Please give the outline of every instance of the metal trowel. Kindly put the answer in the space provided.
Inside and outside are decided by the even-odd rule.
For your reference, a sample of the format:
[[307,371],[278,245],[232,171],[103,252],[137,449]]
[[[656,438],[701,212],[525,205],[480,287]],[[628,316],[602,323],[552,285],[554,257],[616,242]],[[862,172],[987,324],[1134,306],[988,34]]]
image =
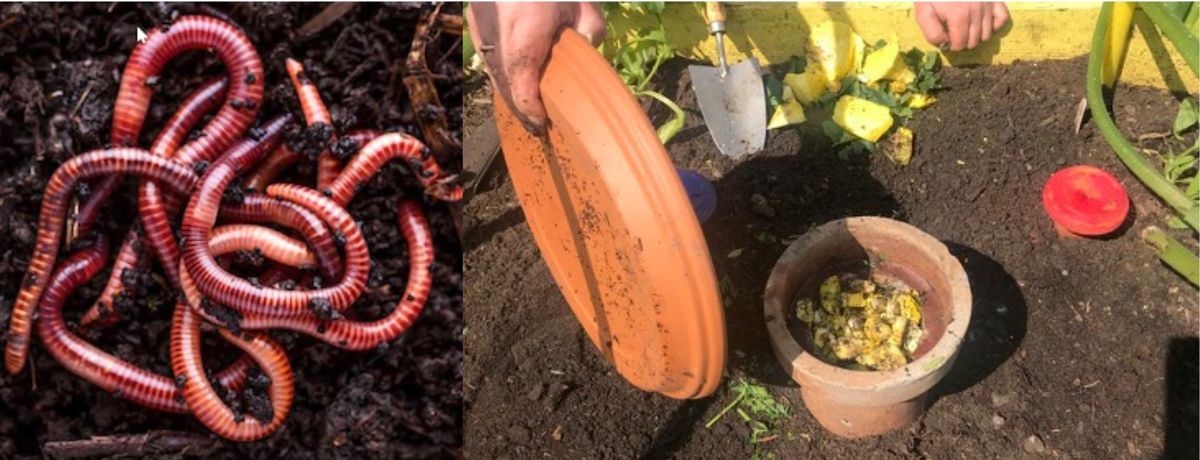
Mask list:
[[727,63],[724,46],[725,26],[725,16],[722,6],[716,2],[706,2],[705,11],[710,33],[715,35],[719,67],[695,65],[689,65],[689,72],[703,117],[716,144],[721,153],[735,160],[739,160],[748,155],[761,151],[765,142],[767,118],[764,88],[760,68],[756,58],[752,57],[731,66]]

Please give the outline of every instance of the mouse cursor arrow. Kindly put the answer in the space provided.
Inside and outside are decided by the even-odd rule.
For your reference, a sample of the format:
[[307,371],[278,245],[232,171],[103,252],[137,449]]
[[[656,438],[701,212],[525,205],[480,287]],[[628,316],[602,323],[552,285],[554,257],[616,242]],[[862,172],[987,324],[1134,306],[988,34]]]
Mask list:
[[137,26],[136,30],[136,34],[137,42],[141,43],[145,41],[147,37],[147,35],[144,30]]

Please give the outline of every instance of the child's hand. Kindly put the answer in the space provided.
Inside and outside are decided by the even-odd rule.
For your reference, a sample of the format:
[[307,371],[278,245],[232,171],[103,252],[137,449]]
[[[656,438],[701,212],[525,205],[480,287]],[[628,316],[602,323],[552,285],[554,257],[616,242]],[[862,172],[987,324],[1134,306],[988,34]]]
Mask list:
[[930,44],[954,51],[976,48],[980,44],[990,39],[993,32],[1004,26],[1009,21],[1009,14],[1004,2],[948,2],[944,3],[926,2],[914,2],[915,17],[927,40]]
[[579,2],[553,3],[472,3],[467,11],[475,49],[483,56],[495,87],[510,104],[516,115],[531,132],[542,132],[546,122],[546,112],[540,95],[539,84],[543,68],[555,38],[562,28],[569,26],[591,40],[594,45],[599,44],[605,36],[605,22],[598,4]]

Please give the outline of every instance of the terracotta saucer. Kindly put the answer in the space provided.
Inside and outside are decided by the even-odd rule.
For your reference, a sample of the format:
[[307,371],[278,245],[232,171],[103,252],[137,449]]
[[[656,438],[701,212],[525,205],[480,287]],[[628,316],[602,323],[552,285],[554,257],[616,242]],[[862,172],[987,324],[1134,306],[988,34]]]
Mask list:
[[494,107],[506,163],[527,220],[540,251],[567,302],[594,344],[623,377],[639,388],[679,399],[705,397],[717,389],[724,366],[726,347],[723,312],[707,245],[680,179],[645,114],[609,64],[578,34],[568,29],[556,41],[540,86],[550,122],[546,141],[529,134],[513,116],[502,97],[496,95]]

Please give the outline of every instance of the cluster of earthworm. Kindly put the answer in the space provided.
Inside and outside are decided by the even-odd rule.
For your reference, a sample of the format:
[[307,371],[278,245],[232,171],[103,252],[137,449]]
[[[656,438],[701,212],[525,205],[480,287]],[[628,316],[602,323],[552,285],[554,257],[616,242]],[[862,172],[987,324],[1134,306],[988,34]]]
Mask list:
[[[295,120],[290,113],[274,117],[255,126],[264,93],[264,67],[253,45],[236,27],[211,17],[186,16],[153,30],[134,50],[124,70],[114,108],[111,147],[78,155],[61,165],[48,182],[41,207],[35,250],[12,312],[5,354],[6,371],[15,374],[23,370],[33,327],[50,355],[66,369],[119,397],[162,412],[189,413],[220,436],[239,441],[259,439],[276,430],[286,418],[293,400],[293,375],[286,352],[266,331],[274,328],[300,332],[345,350],[370,350],[396,339],[416,320],[429,294],[434,247],[421,200],[399,199],[396,211],[399,228],[407,243],[410,261],[406,291],[391,313],[375,321],[355,321],[342,315],[364,292],[371,263],[365,238],[346,208],[358,189],[392,159],[404,161],[431,199],[459,201],[462,193],[453,176],[444,174],[422,143],[409,135],[365,130],[338,135],[314,83],[307,78],[300,63],[290,59],[285,64],[300,102],[306,124],[304,148],[290,148],[282,139]],[[99,214],[126,174],[138,177],[138,224],[128,230],[116,251],[110,277],[98,300],[80,319],[79,328],[95,330],[113,326],[123,318],[114,310],[117,300],[130,296],[122,276],[152,256],[180,296],[173,312],[170,340],[171,375],[159,375],[104,351],[78,336],[64,321],[61,308],[70,294],[107,267],[113,240],[94,227]],[[136,147],[158,75],[170,59],[188,50],[214,50],[225,66],[227,76],[206,82],[189,96],[161,130],[149,150]],[[207,323],[245,354],[220,371],[205,370],[201,358],[201,327]],[[256,277],[241,278],[229,271],[228,255],[248,250],[273,262]],[[287,169],[308,154],[317,157],[316,187],[277,182]],[[243,412],[230,408],[221,397],[248,388],[267,393],[270,402]],[[59,262],[57,258],[64,240],[93,241]],[[218,112],[196,133],[188,136],[213,109]],[[235,181],[241,178],[241,193],[229,193]],[[90,193],[74,196],[86,183]]]

